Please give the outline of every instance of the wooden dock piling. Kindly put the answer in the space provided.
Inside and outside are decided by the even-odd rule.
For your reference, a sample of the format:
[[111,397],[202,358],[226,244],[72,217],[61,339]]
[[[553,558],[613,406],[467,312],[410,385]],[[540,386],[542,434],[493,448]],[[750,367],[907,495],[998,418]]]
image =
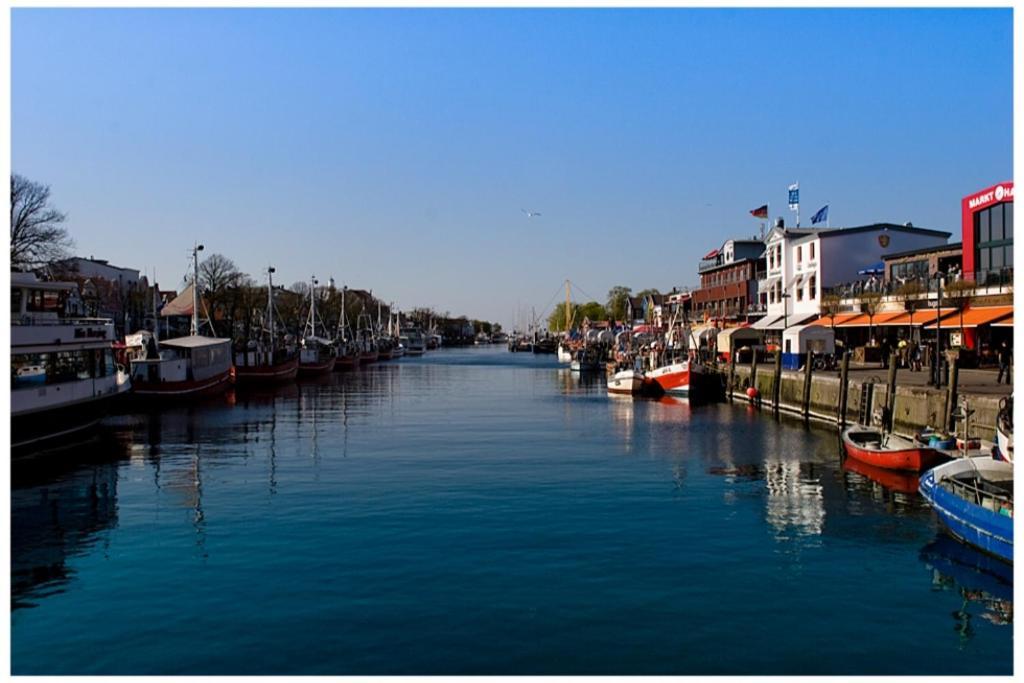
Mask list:
[[840,428],[846,427],[846,422],[848,399],[848,390],[850,353],[849,350],[844,350],[841,362],[840,375],[840,392],[838,404],[838,411],[837,422]]
[[805,365],[804,380],[802,398],[802,412],[805,422],[809,420],[811,387],[812,381],[813,364],[814,352],[809,350],[807,356]]

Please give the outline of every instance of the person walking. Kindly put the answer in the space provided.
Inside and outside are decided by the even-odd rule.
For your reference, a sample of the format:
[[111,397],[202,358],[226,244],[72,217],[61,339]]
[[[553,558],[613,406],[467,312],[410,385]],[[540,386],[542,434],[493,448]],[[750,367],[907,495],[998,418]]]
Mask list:
[[1012,358],[1011,349],[1006,340],[1003,340],[998,351],[998,359],[999,369],[997,377],[997,384],[1001,383],[1005,372],[1007,386],[1011,383],[1011,375],[1010,366]]

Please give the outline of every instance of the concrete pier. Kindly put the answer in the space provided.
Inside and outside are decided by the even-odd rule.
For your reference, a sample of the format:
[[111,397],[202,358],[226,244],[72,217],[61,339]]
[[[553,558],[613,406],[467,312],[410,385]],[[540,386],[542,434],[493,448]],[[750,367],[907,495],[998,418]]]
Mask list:
[[[841,398],[840,372],[832,371],[811,374],[809,390],[805,394],[805,372],[781,370],[778,389],[778,411],[840,425],[840,406],[845,404],[847,425],[861,420],[861,396],[868,390],[871,399],[865,407],[874,424],[878,424],[877,415],[888,406],[887,371],[880,369],[875,375],[850,377],[845,402]],[[947,390],[901,384],[897,376],[892,412],[893,432],[911,437],[926,427],[944,428],[949,410]],[[996,419],[1001,395],[969,395],[961,392],[960,396],[966,398],[973,413],[971,417],[971,434],[989,441],[994,440]],[[728,373],[720,374],[727,393],[736,402],[749,400],[745,392],[751,385],[751,367],[737,365],[733,370],[731,387]],[[757,368],[756,387],[762,397],[773,397],[775,370],[772,366]]]

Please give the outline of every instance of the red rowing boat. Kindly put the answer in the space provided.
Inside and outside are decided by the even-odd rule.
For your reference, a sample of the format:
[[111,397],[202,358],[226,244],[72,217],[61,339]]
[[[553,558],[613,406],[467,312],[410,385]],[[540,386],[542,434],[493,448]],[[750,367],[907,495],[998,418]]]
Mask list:
[[854,425],[845,429],[842,435],[843,445],[847,456],[872,466],[886,469],[919,472],[929,469],[945,461],[946,457],[934,449],[916,443],[909,439],[885,432],[877,428]]

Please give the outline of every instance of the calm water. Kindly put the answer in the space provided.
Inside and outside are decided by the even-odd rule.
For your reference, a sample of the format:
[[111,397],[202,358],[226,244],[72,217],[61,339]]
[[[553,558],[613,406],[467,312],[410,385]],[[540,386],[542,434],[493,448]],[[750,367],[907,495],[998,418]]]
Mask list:
[[[742,407],[607,398],[602,379],[575,379],[550,357],[508,353],[502,349],[452,349],[292,386],[267,395],[238,395],[161,413],[116,415],[100,437],[39,464],[15,466],[12,496],[12,656],[14,673],[165,674],[221,673],[386,674],[1011,673],[1012,582],[1010,569],[938,536],[936,521],[917,495],[894,492],[840,464],[835,433],[772,420]],[[78,459],[54,472],[53,461]]]

